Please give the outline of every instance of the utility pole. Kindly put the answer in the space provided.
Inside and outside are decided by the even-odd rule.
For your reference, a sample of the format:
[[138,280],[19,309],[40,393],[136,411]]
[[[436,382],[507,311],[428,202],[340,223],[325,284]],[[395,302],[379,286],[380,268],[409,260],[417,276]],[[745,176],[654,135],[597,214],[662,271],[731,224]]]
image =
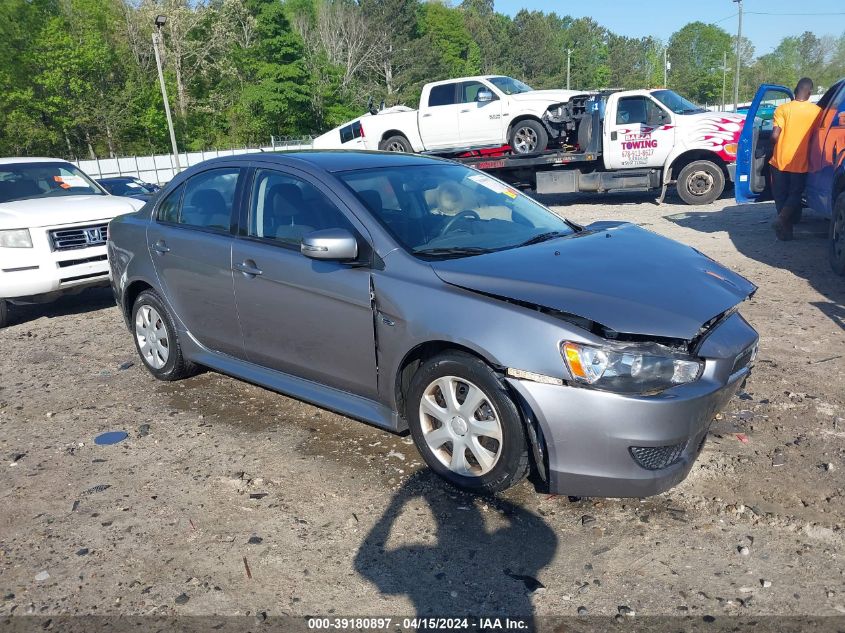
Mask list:
[[180,161],[172,118],[169,104],[159,51],[159,39],[161,36],[161,28],[166,23],[167,17],[163,15],[158,15],[155,19],[155,28],[152,34],[152,38],[163,100],[175,164],[175,169],[178,174],[181,170]]
[[566,84],[566,88],[570,90],[570,76],[571,66],[570,61],[572,49],[567,48],[567,63]]
[[742,34],[743,7],[742,0],[734,0],[732,1],[738,4],[738,25],[736,45],[736,69],[734,81],[734,112],[737,112],[738,108],[739,95],[740,73],[740,67],[741,63],[740,50]]
[[664,61],[663,65],[664,69],[664,75],[663,88],[668,88],[668,71],[670,67],[670,64],[668,60],[668,48],[664,47]]
[[725,51],[723,54],[723,82],[721,104],[721,112],[725,111],[726,76],[727,72],[727,54]]

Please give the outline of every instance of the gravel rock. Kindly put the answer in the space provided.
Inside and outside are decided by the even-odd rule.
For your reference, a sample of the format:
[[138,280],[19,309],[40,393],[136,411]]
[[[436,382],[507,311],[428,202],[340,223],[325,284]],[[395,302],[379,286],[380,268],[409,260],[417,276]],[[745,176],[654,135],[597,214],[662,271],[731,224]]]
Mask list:
[[585,615],[588,613],[588,609],[584,606],[579,606],[577,610],[578,615]]
[[183,605],[187,603],[190,599],[190,598],[187,594],[183,593],[178,596],[174,599],[175,604],[179,605]]
[[750,555],[750,549],[746,546],[739,546],[737,550],[739,554],[743,556],[747,556]]

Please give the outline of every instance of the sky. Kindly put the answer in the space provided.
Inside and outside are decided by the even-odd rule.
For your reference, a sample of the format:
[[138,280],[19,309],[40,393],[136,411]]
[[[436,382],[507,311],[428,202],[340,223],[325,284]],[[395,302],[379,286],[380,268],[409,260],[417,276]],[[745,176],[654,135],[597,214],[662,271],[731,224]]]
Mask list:
[[[495,10],[512,16],[521,9],[539,10],[577,17],[591,17],[603,26],[618,34],[636,37],[651,35],[665,41],[676,31],[686,24],[697,20],[717,24],[733,35],[737,30],[737,4],[730,0],[529,0],[495,0]],[[758,56],[769,52],[776,47],[783,37],[809,31],[819,36],[830,34],[838,36],[845,32],[845,2],[838,0],[744,0],[743,35],[751,40]],[[759,15],[754,12],[764,13],[792,15]]]

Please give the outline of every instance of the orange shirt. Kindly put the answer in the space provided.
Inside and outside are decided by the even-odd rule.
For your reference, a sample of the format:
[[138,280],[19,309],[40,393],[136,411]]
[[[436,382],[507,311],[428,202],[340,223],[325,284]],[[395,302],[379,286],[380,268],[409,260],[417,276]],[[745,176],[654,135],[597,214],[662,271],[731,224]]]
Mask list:
[[770,164],[778,170],[796,173],[806,173],[808,169],[808,151],[809,139],[816,120],[821,111],[818,106],[808,101],[793,101],[781,105],[775,110],[773,118],[773,125],[781,129],[779,137],[774,149]]

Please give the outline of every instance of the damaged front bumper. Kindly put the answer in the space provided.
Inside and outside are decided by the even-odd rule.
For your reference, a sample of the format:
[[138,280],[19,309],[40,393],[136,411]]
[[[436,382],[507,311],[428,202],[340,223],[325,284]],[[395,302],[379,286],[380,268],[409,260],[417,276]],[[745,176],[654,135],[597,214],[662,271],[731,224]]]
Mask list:
[[739,314],[733,314],[712,331],[699,346],[697,355],[706,361],[700,380],[652,395],[627,395],[574,386],[548,384],[510,377],[507,381],[529,407],[542,431],[548,462],[548,477],[551,492],[578,496],[643,497],[661,493],[685,479],[702,447],[711,422],[716,413],[725,406],[750,373],[750,364],[758,339],[756,332]]

